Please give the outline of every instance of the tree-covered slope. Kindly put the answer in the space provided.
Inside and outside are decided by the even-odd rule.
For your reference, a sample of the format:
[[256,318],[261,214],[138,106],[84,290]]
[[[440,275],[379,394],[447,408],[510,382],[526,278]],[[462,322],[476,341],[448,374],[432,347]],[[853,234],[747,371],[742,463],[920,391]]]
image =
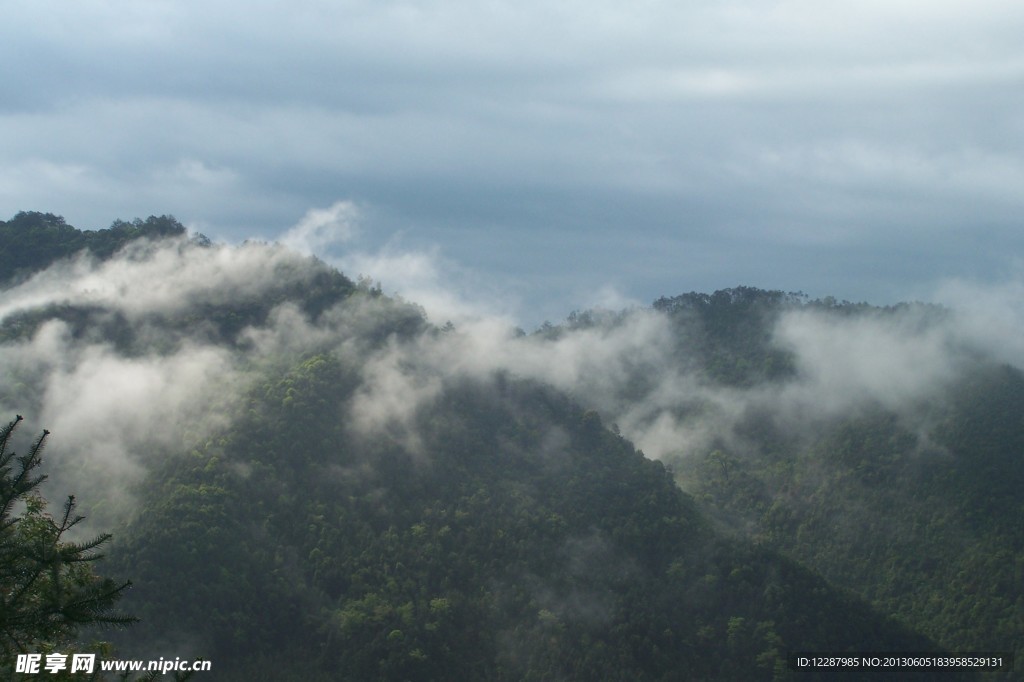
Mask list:
[[[266,326],[272,310],[289,303],[314,322],[323,312],[354,293],[356,285],[338,271],[317,260],[262,244],[247,244],[240,247],[213,246],[203,235],[188,239],[186,229],[171,217],[116,222],[107,230],[81,232],[51,214],[21,213],[0,227],[0,268],[11,277],[0,277],[0,284],[19,284],[34,304],[10,310],[0,318],[0,340],[30,337],[47,321],[62,320],[74,338],[114,343],[124,353],[145,353],[160,344],[169,349],[182,339],[228,344],[240,342],[239,334],[248,327]],[[52,275],[24,281],[56,264]],[[92,259],[82,264],[63,260],[77,255]],[[61,284],[75,278],[81,285],[67,289]]]
[[[993,359],[964,343],[964,331],[951,326],[951,311],[923,305],[885,308],[794,299],[766,293],[759,297],[765,310],[749,317],[749,296],[716,295],[721,311],[705,306],[700,323],[680,316],[681,306],[660,306],[672,316],[678,340],[716,329],[724,342],[715,354],[731,358],[726,367],[742,369],[752,388],[739,399],[742,409],[697,448],[681,448],[669,456],[682,486],[696,496],[701,508],[764,546],[772,547],[826,577],[834,585],[848,588],[905,624],[928,634],[950,651],[1018,650],[1024,638],[1024,604],[1020,591],[1024,575],[1024,377],[1019,369]],[[815,340],[781,343],[787,313],[791,330],[810,316],[831,332]],[[860,373],[859,380],[842,383],[837,379],[846,368]],[[777,375],[778,353],[785,353],[788,374]],[[736,375],[711,371],[715,380],[728,385]],[[889,376],[869,376],[880,366]]]
[[[107,259],[128,243],[141,238],[155,239],[186,236],[187,229],[171,216],[150,217],[145,220],[137,219],[131,222],[116,220],[109,229],[95,231],[91,230],[82,231],[66,223],[65,219],[50,213],[20,212],[8,221],[0,221],[0,241],[4,248],[0,250],[0,285],[8,285],[22,280],[62,259],[68,258],[84,251],[100,259]],[[206,237],[197,234],[197,242],[206,243]]]
[[791,442],[754,453],[722,447],[678,462],[680,480],[709,509],[828,578],[834,584],[850,587],[885,612],[930,635],[951,650],[1012,650],[1019,647],[1024,626],[1024,604],[1019,593],[1024,567],[1024,499],[1020,494],[1024,480],[1024,422],[1024,378],[1017,369],[993,367],[964,383],[926,432],[917,432],[891,413],[879,409],[867,415],[829,422],[810,443]]
[[[931,646],[779,555],[716,535],[665,470],[603,427],[597,414],[584,411],[550,388],[506,379],[449,385],[415,419],[416,444],[383,433],[369,439],[340,418],[357,390],[350,369],[328,356],[315,356],[252,391],[245,419],[155,475],[160,482],[126,533],[118,570],[133,576],[138,587],[127,601],[146,622],[132,635],[201,642],[229,672],[221,679],[262,679],[257,670],[277,660],[304,660],[303,672],[292,678],[275,666],[273,679],[785,679],[788,650],[916,650]],[[256,667],[249,658],[253,650],[271,652]]]
[[573,314],[566,324],[523,336],[485,319],[435,328],[419,308],[352,281],[324,263],[269,245],[216,246],[178,234],[153,235],[141,228],[111,252],[62,261],[90,239],[54,217],[20,213],[6,228],[43,221],[42,235],[60,241],[8,284],[0,304],[0,407],[47,425],[65,444],[52,469],[61,489],[79,493],[89,519],[116,534],[110,571],[136,585],[123,607],[143,619],[118,644],[124,656],[196,655],[216,661],[218,680],[455,679],[789,679],[788,651],[1012,650],[1021,628],[1020,575],[1020,374],[953,327],[949,311],[923,305],[876,309],[747,288],[661,299],[652,308]]

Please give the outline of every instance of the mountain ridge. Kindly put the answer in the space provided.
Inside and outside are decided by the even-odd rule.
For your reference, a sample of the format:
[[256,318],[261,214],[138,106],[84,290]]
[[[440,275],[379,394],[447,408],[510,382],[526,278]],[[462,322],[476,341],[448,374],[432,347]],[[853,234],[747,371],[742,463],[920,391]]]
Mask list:
[[[785,657],[792,651],[1014,649],[1022,608],[1011,587],[1022,563],[1018,519],[1021,371],[989,355],[947,309],[918,305],[881,308],[746,287],[660,299],[648,309],[609,314],[588,310],[524,336],[469,322],[438,329],[417,306],[396,300],[321,263],[268,245],[214,246],[178,230],[149,235],[146,221],[116,224],[140,229],[118,247],[75,270],[62,244],[76,243],[61,219],[21,213],[0,229],[4,245],[29,218],[49,224],[40,239],[63,239],[32,266],[62,286],[52,286],[22,266],[6,286],[7,307],[0,311],[0,364],[8,377],[0,405],[53,420],[78,440],[61,459],[68,476],[94,493],[90,516],[116,523],[112,565],[138,584],[131,604],[145,619],[118,646],[141,652],[161,640],[189,650],[201,645],[231,669],[217,679],[257,679],[289,657],[312,662],[298,679],[432,679],[629,678],[790,679]],[[876,540],[881,507],[894,509],[913,554]],[[941,537],[952,532],[969,551],[958,563]],[[946,564],[981,577],[960,583],[935,569]],[[100,400],[104,381],[122,389],[128,400]],[[937,454],[936,467],[922,474],[921,457]]]

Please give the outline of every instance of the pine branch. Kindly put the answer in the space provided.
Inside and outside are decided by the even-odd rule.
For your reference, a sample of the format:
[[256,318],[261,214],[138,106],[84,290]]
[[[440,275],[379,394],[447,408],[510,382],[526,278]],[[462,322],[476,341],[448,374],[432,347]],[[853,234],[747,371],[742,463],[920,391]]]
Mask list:
[[16,419],[11,422],[0,430],[0,467],[4,466],[10,458],[10,456],[5,454],[9,438],[17,426],[24,418],[20,415],[16,415]]

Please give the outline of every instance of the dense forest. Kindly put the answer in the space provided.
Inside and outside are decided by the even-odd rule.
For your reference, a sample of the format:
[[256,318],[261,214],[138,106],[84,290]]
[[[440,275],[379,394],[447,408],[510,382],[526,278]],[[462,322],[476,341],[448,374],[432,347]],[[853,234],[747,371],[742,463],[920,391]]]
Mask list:
[[[531,334],[472,322],[436,326],[416,304],[384,295],[381,288],[273,244],[216,245],[165,215],[82,233],[51,214],[21,213],[0,226],[0,407],[51,433],[44,462],[50,499],[75,492],[87,531],[113,533],[99,573],[134,585],[116,606],[139,621],[121,631],[81,629],[61,636],[81,642],[103,639],[123,658],[191,656],[213,660],[215,671],[194,676],[220,680],[749,680],[834,679],[835,671],[792,671],[786,659],[795,652],[1019,652],[1024,630],[1024,376],[1013,358],[1002,357],[944,307],[918,304],[878,307],[747,287],[661,298],[646,309],[578,311]],[[931,671],[919,679],[1011,679],[1013,672]]]

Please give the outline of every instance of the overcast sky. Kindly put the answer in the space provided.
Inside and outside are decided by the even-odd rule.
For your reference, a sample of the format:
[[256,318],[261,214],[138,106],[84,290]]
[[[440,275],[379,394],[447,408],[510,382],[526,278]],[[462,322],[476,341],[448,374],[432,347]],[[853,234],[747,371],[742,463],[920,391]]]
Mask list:
[[500,307],[528,325],[595,304],[613,305],[743,284],[881,303],[930,296],[953,280],[982,284],[1019,280],[1024,238],[1024,3],[994,1],[822,0],[562,2],[332,0],[238,1],[4,0],[0,6],[0,220],[26,209],[57,213],[82,230],[107,227],[116,218],[169,214],[216,240],[283,239],[412,298],[422,293]]

